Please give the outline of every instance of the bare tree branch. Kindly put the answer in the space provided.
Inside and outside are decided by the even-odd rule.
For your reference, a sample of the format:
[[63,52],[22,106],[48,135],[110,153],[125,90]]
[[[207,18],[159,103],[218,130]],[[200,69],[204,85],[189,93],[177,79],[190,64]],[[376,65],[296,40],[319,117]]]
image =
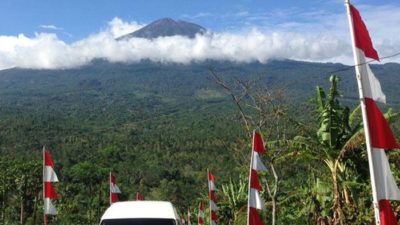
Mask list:
[[[253,129],[268,128],[274,132],[269,132],[273,137],[274,139],[279,140],[286,137],[284,133],[285,129],[282,121],[285,117],[287,109],[284,106],[282,101],[283,95],[283,91],[271,91],[265,87],[260,88],[260,82],[242,81],[241,79],[234,77],[233,84],[230,85],[224,81],[222,77],[217,74],[211,67],[210,70],[214,82],[220,86],[229,94],[236,105],[246,129],[248,138],[251,139]],[[270,172],[273,176],[273,180],[270,178],[265,179],[266,185],[266,191],[272,202],[272,225],[276,225],[277,203],[277,196],[279,192],[280,178],[275,167],[279,164],[274,160],[281,155],[287,148],[280,147],[272,152],[268,163],[271,169]]]
[[241,98],[239,98],[235,95],[233,91],[225,82],[222,78],[217,75],[215,71],[211,68],[209,68],[210,71],[213,77],[215,82],[226,90],[231,97],[235,103],[238,109],[242,119],[244,123],[249,137],[251,138],[251,133],[252,133],[251,129],[249,125],[249,121],[248,120],[241,104],[240,103]]

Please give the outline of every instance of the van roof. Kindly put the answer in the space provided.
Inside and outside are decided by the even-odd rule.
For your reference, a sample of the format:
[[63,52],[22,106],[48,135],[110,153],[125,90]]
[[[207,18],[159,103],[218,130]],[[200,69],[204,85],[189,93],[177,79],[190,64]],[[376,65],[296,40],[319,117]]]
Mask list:
[[162,201],[126,201],[114,203],[106,210],[101,219],[101,220],[108,219],[117,219],[138,218],[151,218],[174,219],[179,219],[175,209],[170,202]]

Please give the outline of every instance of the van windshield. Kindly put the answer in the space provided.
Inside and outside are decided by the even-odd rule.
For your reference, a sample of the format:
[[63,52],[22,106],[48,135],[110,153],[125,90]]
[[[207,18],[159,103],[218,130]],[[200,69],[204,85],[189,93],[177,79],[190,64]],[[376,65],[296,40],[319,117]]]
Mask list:
[[135,218],[133,219],[106,219],[102,221],[100,225],[177,225],[177,223],[175,220],[171,219],[145,218],[146,219],[139,218]]

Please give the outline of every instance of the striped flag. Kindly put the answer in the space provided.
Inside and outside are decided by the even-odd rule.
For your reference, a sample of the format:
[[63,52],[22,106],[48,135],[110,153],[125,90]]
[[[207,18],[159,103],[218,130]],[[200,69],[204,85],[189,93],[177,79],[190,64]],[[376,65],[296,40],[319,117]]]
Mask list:
[[204,225],[204,205],[201,201],[199,204],[198,211],[197,222],[198,220],[198,225]]
[[356,66],[356,71],[360,94],[363,116],[364,127],[368,152],[371,181],[373,195],[376,224],[385,225],[397,225],[397,219],[393,212],[390,202],[390,200],[400,200],[400,191],[391,172],[389,163],[385,151],[389,149],[398,149],[400,147],[388,123],[379,108],[376,102],[386,103],[386,97],[382,91],[379,81],[372,72],[365,58],[380,60],[377,52],[374,48],[366,26],[364,23],[358,10],[346,0],[349,17],[349,24],[351,29],[353,45],[354,58]]
[[143,201],[144,199],[144,198],[141,194],[140,192],[137,192],[136,196],[136,200],[139,201]]
[[52,199],[56,199],[57,198],[57,194],[52,184],[54,182],[58,182],[58,178],[54,170],[54,163],[50,154],[48,150],[43,147],[43,188],[44,210],[44,224],[47,225],[47,215],[54,215],[58,214],[56,209],[52,203]]
[[110,184],[110,204],[112,204],[119,201],[118,193],[119,195],[121,192],[119,188],[116,183],[116,177],[110,172],[109,178]]
[[212,171],[208,171],[208,181],[209,191],[210,209],[210,225],[214,225],[218,224],[216,223],[218,218],[217,213],[218,208],[216,204],[215,191],[216,193],[215,177],[211,172]]
[[248,216],[247,225],[264,225],[257,210],[264,210],[264,202],[260,196],[260,192],[262,188],[258,178],[258,171],[263,171],[267,170],[261,160],[260,155],[266,152],[266,148],[264,147],[264,143],[261,134],[257,131],[253,131],[253,144],[251,157],[250,172],[249,177],[248,212]]

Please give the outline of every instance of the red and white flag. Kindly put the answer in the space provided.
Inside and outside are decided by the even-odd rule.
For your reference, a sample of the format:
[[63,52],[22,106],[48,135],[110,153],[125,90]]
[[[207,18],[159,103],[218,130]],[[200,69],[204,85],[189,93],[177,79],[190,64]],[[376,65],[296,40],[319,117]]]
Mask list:
[[201,201],[199,204],[198,211],[197,222],[198,220],[198,225],[204,225],[204,205]]
[[353,37],[354,51],[356,70],[359,82],[360,95],[362,99],[364,128],[366,137],[367,148],[370,153],[370,164],[372,189],[373,189],[375,216],[377,224],[386,225],[397,225],[397,219],[394,214],[389,200],[400,200],[400,191],[391,172],[389,163],[385,151],[391,149],[398,149],[400,147],[386,119],[385,119],[376,102],[386,103],[386,97],[383,92],[379,81],[372,72],[366,60],[368,58],[379,60],[378,54],[374,48],[366,26],[363,21],[359,12],[353,5],[347,3],[351,30]]
[[208,180],[209,192],[210,210],[210,225],[214,225],[218,224],[216,223],[218,219],[217,212],[218,208],[216,204],[215,191],[216,193],[215,177],[211,172],[212,171],[208,171]]
[[47,223],[47,215],[56,215],[57,211],[53,204],[52,205],[52,200],[57,198],[57,194],[52,184],[54,182],[58,182],[58,178],[54,170],[54,163],[50,154],[47,149],[46,150],[43,146],[43,189],[44,211],[44,224],[46,225]]
[[112,204],[119,201],[118,193],[119,195],[121,192],[119,188],[116,183],[116,177],[110,172],[109,178],[110,182],[110,204]]
[[144,199],[144,198],[141,194],[140,192],[137,192],[136,196],[136,200],[139,201],[143,201]]
[[264,210],[264,202],[260,196],[260,192],[262,188],[258,178],[258,171],[265,171],[266,169],[265,165],[261,162],[260,154],[266,153],[266,149],[261,135],[258,131],[253,131],[253,145],[252,149],[250,170],[249,179],[248,214],[248,218],[247,225],[264,225],[257,210]]

